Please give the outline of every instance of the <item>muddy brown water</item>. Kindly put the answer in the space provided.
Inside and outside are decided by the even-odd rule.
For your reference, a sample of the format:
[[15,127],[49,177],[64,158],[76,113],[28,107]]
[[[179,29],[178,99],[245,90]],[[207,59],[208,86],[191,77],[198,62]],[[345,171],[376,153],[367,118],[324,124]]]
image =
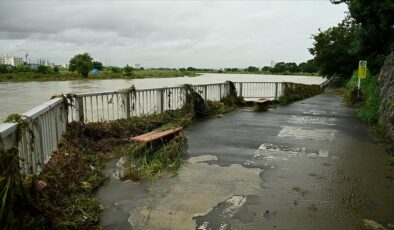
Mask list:
[[117,181],[111,174],[117,170],[116,160],[108,164],[107,172],[111,179],[97,192],[97,197],[105,208],[100,224],[106,229],[313,229],[394,229],[394,168],[386,163],[387,156],[374,138],[370,136],[369,129],[356,118],[355,111],[341,104],[341,99],[329,90],[328,92],[287,106],[279,107],[262,113],[250,112],[249,107],[227,114],[222,118],[209,119],[198,122],[187,128],[185,132],[189,139],[189,154],[177,176],[137,183]]
[[46,82],[28,82],[14,83],[0,82],[0,122],[11,113],[23,113],[48,100],[53,96],[62,94],[73,93],[99,92],[106,91],[113,91],[129,87],[133,84],[139,89],[166,87],[170,87],[185,84],[198,84],[221,83],[227,80],[235,81],[258,82],[284,81],[309,84],[320,84],[325,80],[320,77],[294,76],[268,75],[223,74],[204,74],[197,77],[167,78],[146,79],[124,80],[117,79],[111,80],[58,81]]

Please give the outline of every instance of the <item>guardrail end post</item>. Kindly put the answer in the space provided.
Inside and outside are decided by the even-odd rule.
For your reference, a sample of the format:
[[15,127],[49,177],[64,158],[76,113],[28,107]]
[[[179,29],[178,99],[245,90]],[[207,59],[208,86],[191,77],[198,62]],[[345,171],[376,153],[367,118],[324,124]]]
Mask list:
[[275,100],[278,100],[278,84],[276,81],[275,86]]

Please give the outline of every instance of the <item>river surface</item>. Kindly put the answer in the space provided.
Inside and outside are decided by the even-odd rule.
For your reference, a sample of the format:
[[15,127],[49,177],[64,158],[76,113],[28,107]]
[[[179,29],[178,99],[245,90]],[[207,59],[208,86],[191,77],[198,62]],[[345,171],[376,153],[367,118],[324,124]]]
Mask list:
[[71,93],[102,92],[100,91],[113,91],[124,88],[129,88],[133,83],[137,89],[141,89],[178,86],[184,84],[200,84],[221,83],[227,80],[242,82],[291,82],[309,84],[321,84],[325,79],[320,77],[300,76],[279,75],[225,74],[205,74],[196,77],[159,78],[126,80],[119,79],[109,80],[84,80],[37,82],[0,83],[0,122],[11,113],[23,113],[41,104],[55,95]]

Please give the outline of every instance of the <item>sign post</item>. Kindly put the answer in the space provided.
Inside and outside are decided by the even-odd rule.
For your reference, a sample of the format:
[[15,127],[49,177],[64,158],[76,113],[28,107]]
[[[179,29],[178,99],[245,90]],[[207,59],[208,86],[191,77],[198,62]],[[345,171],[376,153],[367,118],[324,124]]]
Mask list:
[[361,60],[360,62],[359,60],[358,73],[358,99],[360,99],[361,83],[361,79],[365,79],[366,78],[367,68],[367,61],[363,60]]

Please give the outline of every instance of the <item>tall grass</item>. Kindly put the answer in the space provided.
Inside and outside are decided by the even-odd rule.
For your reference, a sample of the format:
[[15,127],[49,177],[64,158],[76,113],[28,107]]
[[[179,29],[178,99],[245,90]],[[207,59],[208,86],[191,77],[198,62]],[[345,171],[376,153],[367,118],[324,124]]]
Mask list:
[[378,77],[369,73],[367,73],[366,79],[361,79],[361,87],[360,98],[357,98],[357,89],[358,80],[357,71],[354,71],[352,77],[346,85],[346,89],[344,95],[344,101],[347,105],[352,106],[358,108],[357,115],[362,121],[370,125],[376,125],[378,121],[379,117],[379,109],[381,100],[380,95],[380,88],[378,84]]

